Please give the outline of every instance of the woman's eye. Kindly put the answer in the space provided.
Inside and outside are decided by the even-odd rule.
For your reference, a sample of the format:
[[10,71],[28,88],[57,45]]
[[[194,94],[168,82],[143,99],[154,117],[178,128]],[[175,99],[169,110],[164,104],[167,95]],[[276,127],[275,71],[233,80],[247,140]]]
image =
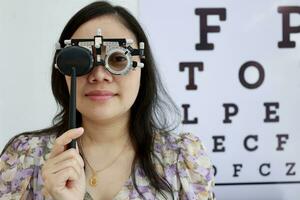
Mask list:
[[122,56],[116,56],[114,60],[118,62],[122,62],[126,61],[126,58]]

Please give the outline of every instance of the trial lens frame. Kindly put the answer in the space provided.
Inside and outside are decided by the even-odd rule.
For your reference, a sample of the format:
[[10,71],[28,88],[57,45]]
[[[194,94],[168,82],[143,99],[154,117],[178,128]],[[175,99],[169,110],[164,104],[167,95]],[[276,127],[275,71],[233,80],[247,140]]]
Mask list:
[[[120,75],[126,75],[131,69],[135,69],[137,67],[143,68],[145,64],[141,62],[145,59],[144,50],[144,43],[142,42],[139,43],[139,49],[134,49],[129,45],[133,44],[133,40],[129,39],[112,39],[104,38],[101,34],[101,30],[97,28],[97,32],[93,39],[76,39],[64,40],[65,47],[61,48],[60,44],[57,44],[56,48],[57,52],[55,53],[56,58],[54,67],[60,71],[64,75],[71,76],[71,84],[69,104],[69,123],[68,128],[71,129],[76,128],[76,77],[89,73],[94,66],[103,65],[109,71],[113,74]],[[127,57],[128,62],[126,67],[122,71],[117,71],[111,68],[108,64],[108,56],[117,51],[122,51]],[[72,148],[76,148],[76,140],[72,140],[67,146],[67,149]],[[132,61],[132,56],[139,56],[141,61],[140,62]],[[105,60],[101,56],[102,46],[105,46]]]

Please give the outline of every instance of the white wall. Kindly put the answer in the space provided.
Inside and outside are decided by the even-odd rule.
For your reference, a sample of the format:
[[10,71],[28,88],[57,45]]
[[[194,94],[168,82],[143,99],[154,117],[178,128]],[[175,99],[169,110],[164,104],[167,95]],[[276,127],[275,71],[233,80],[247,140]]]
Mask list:
[[[21,132],[39,129],[49,126],[56,112],[56,105],[51,91],[50,78],[51,60],[53,56],[55,45],[64,26],[75,12],[94,0],[53,0],[49,1],[33,0],[26,1],[14,0],[1,0],[0,7],[0,82],[0,147],[1,151],[9,138]],[[132,0],[128,1],[122,0],[112,0],[111,3],[126,6],[136,17],[138,13],[138,0]]]
[[[300,0],[254,0],[250,1],[228,0],[204,0],[200,1],[188,0],[183,1],[165,0],[140,0],[140,19],[147,30],[155,57],[171,95],[183,112],[182,104],[189,104],[189,120],[197,118],[198,122],[194,124],[184,124],[182,130],[194,133],[202,139],[217,170],[216,183],[234,183],[238,185],[216,186],[217,200],[300,200],[300,194],[300,134],[299,116],[300,110],[300,32],[291,34],[291,40],[296,42],[296,48],[278,48],[277,43],[282,40],[282,16],[277,10],[279,6],[297,6],[300,10]],[[226,12],[226,19],[222,21],[218,15],[209,15],[207,22],[209,26],[220,26],[220,33],[208,33],[208,42],[214,44],[214,50],[196,50],[195,45],[200,42],[200,17],[194,13],[196,8],[224,8]],[[262,64],[265,72],[265,78],[262,85],[255,89],[247,89],[239,82],[239,70],[244,63],[251,60],[257,61]],[[193,90],[185,90],[188,83],[188,70],[180,71],[179,66],[181,62],[203,62],[203,71],[195,70],[194,79],[197,89]],[[280,118],[279,122],[264,123],[266,113],[265,102],[279,102],[279,107],[275,112]],[[239,109],[238,114],[231,117],[232,123],[223,123],[225,112],[223,103],[235,103]],[[253,84],[258,78],[257,70],[251,67],[245,73],[246,80]],[[257,135],[258,141],[250,139],[248,145],[252,147],[257,145],[257,150],[250,152],[244,148],[244,139],[250,135]],[[289,138],[283,146],[283,151],[276,150],[278,143],[277,134],[288,134]],[[291,21],[291,26],[300,26],[300,14],[295,13],[290,15]],[[288,168],[285,164],[291,162],[296,164],[293,169],[294,175],[287,175]],[[270,168],[263,165],[263,172],[270,172],[269,176],[262,176],[259,171],[260,166],[265,163],[270,163]],[[243,165],[235,178],[233,164],[239,164]],[[218,146],[212,137],[224,136],[225,141],[220,140]],[[224,152],[213,152],[214,146],[225,147]],[[269,182],[281,182],[280,184],[273,184]],[[298,180],[298,184],[291,183]],[[281,183],[290,181],[290,184]],[[249,185],[241,185],[245,182]]]

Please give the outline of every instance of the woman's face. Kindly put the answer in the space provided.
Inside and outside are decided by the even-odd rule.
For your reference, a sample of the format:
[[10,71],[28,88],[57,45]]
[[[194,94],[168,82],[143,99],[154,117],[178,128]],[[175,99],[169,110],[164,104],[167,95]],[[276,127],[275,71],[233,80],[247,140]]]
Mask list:
[[[101,65],[93,68],[91,72],[83,76],[77,77],[77,90],[76,94],[77,102],[77,110],[82,114],[83,120],[86,118],[93,121],[107,121],[117,119],[124,117],[129,117],[130,109],[136,99],[139,89],[141,72],[139,67],[134,70],[132,70],[126,75],[113,75]],[[88,38],[92,38],[95,36],[97,28],[101,28],[101,33],[104,38],[128,38],[133,39],[134,43],[132,47],[137,48],[137,42],[133,33],[129,30],[114,16],[102,16],[90,20],[80,26],[73,35],[71,39]],[[99,91],[103,96],[98,97],[92,96],[88,96],[87,94],[93,91]],[[69,76],[65,76],[68,87],[70,92],[70,85],[71,79]],[[134,55],[132,60],[139,61],[139,57]]]

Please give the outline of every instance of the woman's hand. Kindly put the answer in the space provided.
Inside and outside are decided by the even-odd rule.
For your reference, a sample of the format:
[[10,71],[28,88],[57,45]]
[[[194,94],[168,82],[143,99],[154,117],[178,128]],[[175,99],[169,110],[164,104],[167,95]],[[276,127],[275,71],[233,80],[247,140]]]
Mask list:
[[64,133],[56,139],[48,160],[47,160],[42,168],[42,176],[44,183],[44,194],[49,195],[56,200],[83,200],[86,189],[86,182],[84,168],[84,162],[78,151],[78,146],[76,150],[73,148],[66,150],[66,145],[76,138],[80,137],[84,131],[83,128],[77,128],[75,129],[71,129]]

